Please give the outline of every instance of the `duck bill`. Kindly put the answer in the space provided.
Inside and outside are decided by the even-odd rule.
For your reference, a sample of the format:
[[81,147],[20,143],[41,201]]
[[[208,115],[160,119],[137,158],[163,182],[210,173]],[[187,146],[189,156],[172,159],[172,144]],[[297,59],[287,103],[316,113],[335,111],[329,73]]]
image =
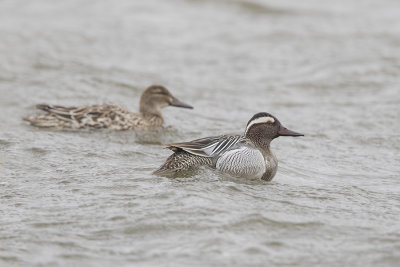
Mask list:
[[172,99],[172,103],[171,101],[170,106],[179,107],[184,108],[193,109],[193,107],[181,101],[174,97]]
[[282,126],[280,126],[280,128],[278,132],[278,136],[295,136],[293,137],[300,136],[304,136],[304,134],[298,133],[290,130]]

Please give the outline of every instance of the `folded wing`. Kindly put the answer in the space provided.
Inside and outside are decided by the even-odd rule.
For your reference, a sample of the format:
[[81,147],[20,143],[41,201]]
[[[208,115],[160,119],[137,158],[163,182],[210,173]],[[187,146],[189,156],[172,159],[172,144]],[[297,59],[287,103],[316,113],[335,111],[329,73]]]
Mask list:
[[243,140],[243,136],[237,135],[225,135],[221,136],[216,136],[197,139],[189,142],[166,144],[168,148],[176,152],[182,150],[187,152],[191,154],[206,157],[214,157],[227,150],[231,148],[236,144]]

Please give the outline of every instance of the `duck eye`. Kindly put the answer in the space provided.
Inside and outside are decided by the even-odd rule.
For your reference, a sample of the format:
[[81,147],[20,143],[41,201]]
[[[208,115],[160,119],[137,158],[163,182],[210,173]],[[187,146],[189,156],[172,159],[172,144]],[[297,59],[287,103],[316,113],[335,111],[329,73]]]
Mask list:
[[254,123],[262,123],[273,124],[275,121],[275,119],[271,117],[267,116],[263,117],[260,117],[254,120]]
[[268,125],[269,124],[274,124],[275,123],[275,119],[271,117],[266,117]]
[[248,123],[246,131],[252,127],[253,125],[260,124],[266,124],[270,125],[274,124],[276,120],[272,117],[268,116],[262,116],[264,117],[259,117],[252,120]]
[[160,89],[156,89],[151,92],[154,94],[159,95],[163,95],[164,96],[168,94],[164,91]]

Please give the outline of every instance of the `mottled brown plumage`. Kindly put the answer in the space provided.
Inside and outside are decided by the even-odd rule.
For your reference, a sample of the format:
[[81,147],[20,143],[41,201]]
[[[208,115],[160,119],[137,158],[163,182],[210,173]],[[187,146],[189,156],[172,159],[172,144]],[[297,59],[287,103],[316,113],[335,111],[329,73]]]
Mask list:
[[174,149],[177,151],[169,157],[167,159],[163,165],[157,170],[152,173],[155,174],[164,174],[173,173],[177,171],[185,171],[190,169],[195,166],[207,166],[212,167],[212,158],[201,156],[195,155],[182,150]]
[[169,106],[188,108],[192,107],[180,101],[172,95],[165,87],[157,85],[152,85],[143,92],[140,101],[139,113],[134,113],[119,105],[113,104],[107,104],[84,106],[70,107],[42,104],[35,106],[41,110],[46,111],[46,114],[25,118],[23,119],[38,127],[67,129],[98,128],[106,128],[114,130],[130,130],[138,128],[145,129],[150,129],[162,126],[164,121],[161,112],[162,108]]

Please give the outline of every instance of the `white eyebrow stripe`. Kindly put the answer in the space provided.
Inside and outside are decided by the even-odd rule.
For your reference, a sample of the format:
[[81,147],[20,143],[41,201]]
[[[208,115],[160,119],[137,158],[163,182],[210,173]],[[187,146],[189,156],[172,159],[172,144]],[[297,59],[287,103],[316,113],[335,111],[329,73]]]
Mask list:
[[249,128],[255,124],[266,123],[270,123],[268,122],[274,123],[275,121],[275,119],[271,117],[260,117],[258,118],[257,118],[250,122],[246,129],[246,133],[247,132]]

